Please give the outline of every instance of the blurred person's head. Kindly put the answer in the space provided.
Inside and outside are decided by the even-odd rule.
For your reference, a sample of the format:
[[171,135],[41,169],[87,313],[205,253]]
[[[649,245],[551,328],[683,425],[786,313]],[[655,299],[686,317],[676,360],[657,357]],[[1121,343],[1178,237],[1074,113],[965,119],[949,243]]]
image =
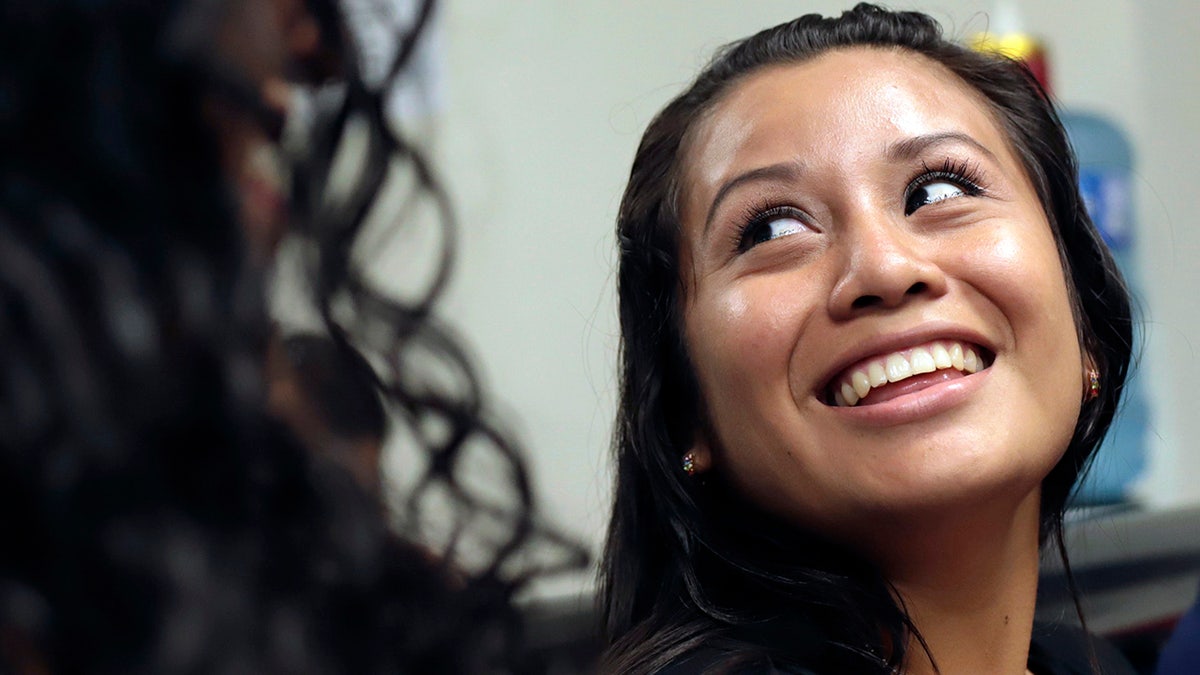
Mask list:
[[[531,570],[512,559],[535,535],[528,485],[519,451],[488,421],[474,377],[457,344],[430,316],[450,257],[439,260],[437,282],[413,301],[397,302],[365,283],[350,250],[391,165],[415,173],[416,195],[437,205],[439,227],[451,228],[449,205],[419,152],[385,123],[382,86],[364,83],[340,5],[330,0],[66,0],[42,3],[0,1],[0,505],[0,659],[0,664],[22,672],[375,672],[465,672],[511,668],[518,658],[511,594]],[[309,240],[305,277],[329,339],[395,409],[423,463],[411,467],[415,487],[395,519],[408,536],[423,496],[437,491],[463,543],[481,509],[488,509],[487,534],[476,547],[474,567],[461,567],[450,545],[433,556],[390,531],[374,498],[323,452],[307,452],[297,435],[267,414],[266,347],[270,330],[260,280],[286,217],[286,227]],[[252,168],[284,128],[288,82],[318,83],[332,79],[345,88],[286,158],[286,184],[263,187]],[[347,123],[362,119],[369,134],[360,179],[337,205],[324,204],[321,193]],[[464,447],[495,461],[489,503],[458,479]],[[411,371],[413,351],[457,375],[454,388],[425,386]],[[424,3],[399,39],[394,76],[410,56],[428,20],[431,3]],[[332,429],[342,416],[321,409]]]

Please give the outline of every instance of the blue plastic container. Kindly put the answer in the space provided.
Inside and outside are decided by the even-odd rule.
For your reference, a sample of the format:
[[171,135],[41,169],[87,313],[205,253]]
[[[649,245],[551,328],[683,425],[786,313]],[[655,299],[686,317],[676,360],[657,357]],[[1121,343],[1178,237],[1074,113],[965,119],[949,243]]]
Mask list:
[[1140,292],[1141,281],[1134,259],[1136,231],[1133,207],[1132,180],[1133,155],[1129,141],[1115,124],[1098,115],[1065,110],[1061,116],[1078,159],[1080,170],[1080,188],[1089,213],[1103,236],[1123,273],[1134,299],[1134,355],[1121,406],[1105,441],[1099,450],[1090,473],[1074,498],[1074,504],[1085,505],[1118,503],[1129,499],[1131,486],[1144,469],[1146,461],[1146,438],[1150,421],[1150,409],[1139,363],[1144,344],[1138,310],[1145,305]]

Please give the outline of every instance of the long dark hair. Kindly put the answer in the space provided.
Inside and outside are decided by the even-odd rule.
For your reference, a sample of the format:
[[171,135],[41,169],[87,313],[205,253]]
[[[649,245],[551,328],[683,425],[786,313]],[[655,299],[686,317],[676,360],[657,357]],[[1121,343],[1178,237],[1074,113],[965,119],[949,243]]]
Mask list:
[[[251,262],[205,107],[214,95],[242,106],[270,128],[280,122],[259,106],[257,92],[213,52],[202,29],[219,2],[118,0],[0,3],[0,469],[0,670],[68,672],[509,672],[522,667],[520,623],[511,595],[548,565],[580,565],[580,549],[536,524],[522,452],[491,418],[460,342],[433,315],[453,257],[448,242],[425,291],[402,301],[380,293],[365,279],[353,249],[391,166],[413,172],[416,196],[435,205],[436,225],[449,242],[454,220],[449,201],[418,150],[383,115],[387,85],[406,67],[430,17],[433,2],[422,3],[382,84],[364,83],[354,43],[334,0],[307,0],[326,45],[337,50],[343,94],[321,110],[293,161],[292,223],[308,241],[305,274],[325,328],[347,362],[374,381],[422,461],[398,521],[406,534],[422,505],[435,497],[452,523],[444,550],[396,537],[380,505],[343,470],[306,449],[264,411],[262,368],[268,331],[261,268]],[[334,204],[322,190],[348,126],[365,127],[368,140],[357,182]],[[462,477],[465,463],[489,460],[491,483],[482,489]],[[548,543],[553,554],[531,564],[528,549]],[[430,363],[441,378],[431,382],[417,366]]]
[[607,665],[616,672],[653,672],[701,645],[726,652],[730,663],[769,662],[841,672],[894,672],[905,660],[907,644],[921,637],[878,569],[841,546],[777,521],[748,503],[717,476],[707,476],[703,485],[684,476],[679,462],[704,422],[701,399],[682,332],[679,199],[682,156],[696,122],[742,79],[767,66],[802,62],[830,50],[856,46],[912,51],[946,67],[986,98],[1029,176],[1053,230],[1068,283],[1081,347],[1094,361],[1105,386],[1099,398],[1085,402],[1066,453],[1043,482],[1041,541],[1052,540],[1066,563],[1061,534],[1066,499],[1109,426],[1123,386],[1131,349],[1130,307],[1126,287],[1081,202],[1073,154],[1053,106],[1025,68],[1009,60],[975,53],[944,39],[939,25],[926,15],[861,4],[834,19],[809,14],[724,47],[685,92],[671,101],[649,125],[638,149],[618,216],[620,321],[622,333],[620,400],[614,444],[617,467],[615,502],[602,565],[602,607],[609,644]]

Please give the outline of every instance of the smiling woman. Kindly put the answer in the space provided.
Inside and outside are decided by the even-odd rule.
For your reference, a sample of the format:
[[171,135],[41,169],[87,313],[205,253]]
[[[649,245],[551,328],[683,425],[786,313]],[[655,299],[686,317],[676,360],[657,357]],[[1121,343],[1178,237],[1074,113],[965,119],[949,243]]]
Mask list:
[[617,436],[618,484],[603,576],[611,669],[621,672],[699,672],[710,666],[781,668],[790,672],[1075,673],[1032,637],[1039,548],[1060,538],[1065,499],[1109,425],[1129,360],[1129,307],[1123,283],[1080,203],[1070,149],[1051,105],[1026,71],[1013,63],[975,54],[945,40],[927,16],[861,5],[834,20],[810,14],[731,45],[650,124],[638,151],[619,217],[623,384]]

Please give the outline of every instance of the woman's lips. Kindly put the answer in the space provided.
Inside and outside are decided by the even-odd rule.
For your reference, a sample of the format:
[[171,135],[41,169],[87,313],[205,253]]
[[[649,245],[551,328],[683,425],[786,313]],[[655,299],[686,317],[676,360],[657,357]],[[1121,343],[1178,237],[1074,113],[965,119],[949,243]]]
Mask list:
[[853,364],[831,380],[824,390],[824,403],[839,407],[861,407],[879,404],[941,383],[963,378],[990,367],[994,356],[977,344],[944,338],[894,352],[878,354]]

